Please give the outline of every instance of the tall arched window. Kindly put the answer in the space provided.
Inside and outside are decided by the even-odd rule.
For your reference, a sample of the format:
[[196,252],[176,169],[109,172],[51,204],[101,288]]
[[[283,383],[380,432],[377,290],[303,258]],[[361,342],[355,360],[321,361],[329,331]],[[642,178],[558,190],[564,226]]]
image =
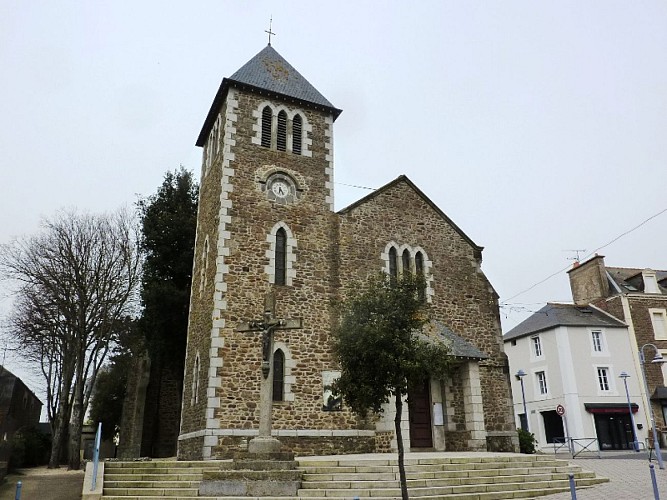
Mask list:
[[405,249],[402,254],[402,267],[403,272],[408,273],[411,271],[411,262],[410,253],[408,249]]
[[[422,252],[417,252],[415,256],[415,273],[421,278],[419,279],[424,279],[424,260]],[[425,292],[425,288],[426,284],[424,282],[424,286],[419,289],[419,296],[420,300],[424,301],[426,296]]]
[[277,141],[276,146],[278,151],[286,151],[287,127],[287,113],[283,110],[278,113],[277,134]]
[[298,114],[294,116],[292,123],[292,129],[293,139],[292,152],[300,156],[302,147],[302,117]]
[[395,248],[391,247],[389,251],[389,273],[390,277],[394,279],[397,278],[397,252]]
[[272,111],[269,106],[265,106],[262,112],[261,144],[261,146],[271,148],[272,119]]
[[276,233],[275,263],[275,285],[286,285],[286,270],[287,264],[286,260],[287,250],[287,236],[284,229],[280,228]]
[[284,397],[284,375],[285,355],[281,349],[277,349],[274,353],[273,362],[273,401],[283,401]]

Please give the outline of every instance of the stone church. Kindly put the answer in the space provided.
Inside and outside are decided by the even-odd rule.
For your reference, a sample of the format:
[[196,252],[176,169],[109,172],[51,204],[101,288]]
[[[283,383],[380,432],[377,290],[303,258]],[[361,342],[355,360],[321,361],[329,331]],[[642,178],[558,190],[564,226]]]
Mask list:
[[301,455],[390,451],[396,449],[392,405],[378,418],[361,420],[332,395],[329,387],[339,374],[330,349],[332,327],[336,320],[334,305],[369,275],[381,270],[393,274],[409,271],[423,273],[428,281],[424,299],[431,303],[433,320],[427,332],[436,341],[449,343],[457,364],[449,379],[416,382],[402,416],[406,450],[515,450],[517,442],[511,400],[507,358],[503,351],[496,293],[481,270],[482,250],[421,191],[403,175],[342,210],[334,211],[333,127],[341,112],[269,45],[228,78],[223,79],[196,142],[203,150],[198,219],[178,454],[179,459],[226,458],[247,448],[248,441],[258,434],[262,351],[261,333],[236,331],[240,322],[262,318],[264,296],[272,290],[276,300],[276,317],[301,319],[302,328],[276,331],[270,355],[271,369],[273,436],[279,439],[283,448]]

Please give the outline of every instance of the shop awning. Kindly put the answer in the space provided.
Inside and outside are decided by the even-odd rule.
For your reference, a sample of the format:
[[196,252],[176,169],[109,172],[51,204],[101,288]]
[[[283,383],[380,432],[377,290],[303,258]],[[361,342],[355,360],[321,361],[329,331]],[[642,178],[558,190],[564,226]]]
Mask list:
[[[586,410],[590,413],[597,414],[627,414],[629,413],[627,404],[611,403],[585,403],[584,405]],[[639,408],[637,404],[633,403],[631,405],[632,409],[632,413],[637,413]]]

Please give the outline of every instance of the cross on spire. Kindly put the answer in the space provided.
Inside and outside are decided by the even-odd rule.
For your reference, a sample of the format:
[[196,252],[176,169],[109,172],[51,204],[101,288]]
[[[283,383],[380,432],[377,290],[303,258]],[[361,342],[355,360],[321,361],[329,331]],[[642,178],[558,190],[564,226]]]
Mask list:
[[271,15],[269,30],[265,30],[265,33],[268,33],[268,45],[271,46],[271,35],[276,35],[276,33],[273,33],[272,30],[272,17]]

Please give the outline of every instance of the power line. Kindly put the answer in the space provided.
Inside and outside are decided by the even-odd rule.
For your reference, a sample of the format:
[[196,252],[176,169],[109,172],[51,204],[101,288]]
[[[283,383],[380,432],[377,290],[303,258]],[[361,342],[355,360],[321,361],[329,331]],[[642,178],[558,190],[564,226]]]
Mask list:
[[[586,260],[596,254],[600,250],[614,243],[623,237],[633,232],[647,223],[666,212],[667,212],[667,208],[665,208],[660,211],[652,215],[635,226],[628,230],[622,233],[603,245],[597,248],[587,255],[583,260]],[[506,300],[501,303],[503,304],[507,304],[507,302],[535,288],[536,287],[570,268],[569,264],[566,266],[551,274],[545,278],[525,289],[519,292]]]
[[348,184],[334,181],[334,184],[361,189],[369,190],[374,191],[377,189],[375,188],[368,187],[357,185]]

